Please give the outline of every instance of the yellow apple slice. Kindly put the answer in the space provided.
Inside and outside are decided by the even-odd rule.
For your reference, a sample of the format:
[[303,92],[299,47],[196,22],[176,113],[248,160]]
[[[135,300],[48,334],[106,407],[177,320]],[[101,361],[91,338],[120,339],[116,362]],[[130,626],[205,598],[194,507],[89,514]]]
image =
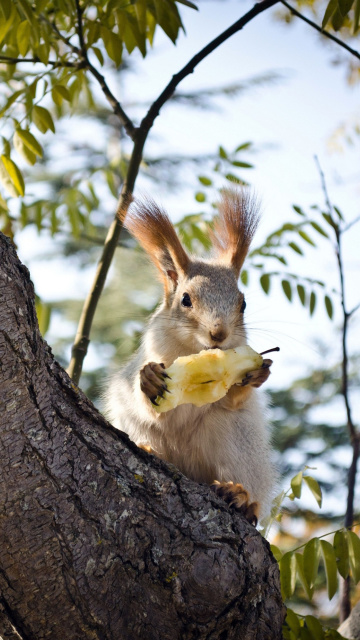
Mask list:
[[216,349],[203,350],[197,354],[177,358],[174,362],[166,371],[170,378],[166,380],[167,386],[171,393],[166,393],[164,398],[157,397],[156,401],[159,406],[154,408],[158,413],[166,412],[181,404],[191,403],[197,406],[215,402],[226,395],[227,391],[233,384],[241,382],[249,371],[253,371],[262,367],[263,359],[261,355],[248,346],[243,346],[233,349],[224,350]]

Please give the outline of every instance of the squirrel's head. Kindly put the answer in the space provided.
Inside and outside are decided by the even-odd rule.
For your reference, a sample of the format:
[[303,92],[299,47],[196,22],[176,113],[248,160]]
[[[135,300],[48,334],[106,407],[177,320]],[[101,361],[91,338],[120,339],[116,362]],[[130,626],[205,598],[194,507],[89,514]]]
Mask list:
[[164,311],[171,327],[176,327],[176,339],[191,347],[193,353],[205,348],[232,348],[245,342],[245,332],[243,326],[243,319],[245,308],[245,299],[243,293],[239,291],[238,284],[239,275],[258,222],[258,208],[256,202],[243,191],[232,191],[224,194],[219,205],[219,216],[212,233],[214,257],[208,260],[192,259],[185,251],[168,216],[151,199],[133,204],[126,218],[125,225],[138,240],[157,267],[164,285]]

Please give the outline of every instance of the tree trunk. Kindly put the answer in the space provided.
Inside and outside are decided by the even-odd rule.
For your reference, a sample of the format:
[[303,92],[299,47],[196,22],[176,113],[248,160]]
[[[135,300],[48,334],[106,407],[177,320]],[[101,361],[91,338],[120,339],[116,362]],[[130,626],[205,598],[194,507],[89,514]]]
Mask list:
[[27,269],[19,262],[11,242],[0,233],[0,503],[0,635],[5,639],[50,640],[178,640],[197,639],[240,640],[280,639],[284,610],[280,596],[278,567],[271,555],[266,541],[238,514],[233,512],[206,486],[193,483],[174,468],[138,449],[126,436],[109,425],[53,358],[50,349],[39,334],[34,304],[34,293]]

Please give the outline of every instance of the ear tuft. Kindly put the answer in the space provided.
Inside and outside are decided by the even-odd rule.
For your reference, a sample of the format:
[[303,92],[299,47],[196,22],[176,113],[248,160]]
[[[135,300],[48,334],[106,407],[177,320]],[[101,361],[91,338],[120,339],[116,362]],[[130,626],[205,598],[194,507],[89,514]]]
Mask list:
[[246,190],[243,189],[239,190],[224,190],[218,206],[219,216],[211,235],[213,246],[218,257],[224,262],[232,266],[238,277],[247,254],[253,237],[259,222],[259,204],[254,196]]
[[166,289],[168,288],[169,280],[176,285],[180,273],[186,274],[190,260],[180,242],[173,225],[168,216],[152,199],[147,197],[142,200],[136,199],[131,205],[124,221],[124,225],[129,231],[139,242],[157,267],[162,275]]

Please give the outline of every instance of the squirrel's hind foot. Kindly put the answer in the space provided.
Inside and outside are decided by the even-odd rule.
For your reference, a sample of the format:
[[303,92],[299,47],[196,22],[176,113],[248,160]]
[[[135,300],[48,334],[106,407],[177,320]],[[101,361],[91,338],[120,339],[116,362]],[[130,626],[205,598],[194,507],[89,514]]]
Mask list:
[[259,503],[255,501],[250,503],[250,497],[248,491],[239,483],[214,481],[214,482],[211,486],[212,488],[218,496],[223,498],[230,506],[233,506],[242,513],[249,522],[255,526],[257,525],[259,512]]

